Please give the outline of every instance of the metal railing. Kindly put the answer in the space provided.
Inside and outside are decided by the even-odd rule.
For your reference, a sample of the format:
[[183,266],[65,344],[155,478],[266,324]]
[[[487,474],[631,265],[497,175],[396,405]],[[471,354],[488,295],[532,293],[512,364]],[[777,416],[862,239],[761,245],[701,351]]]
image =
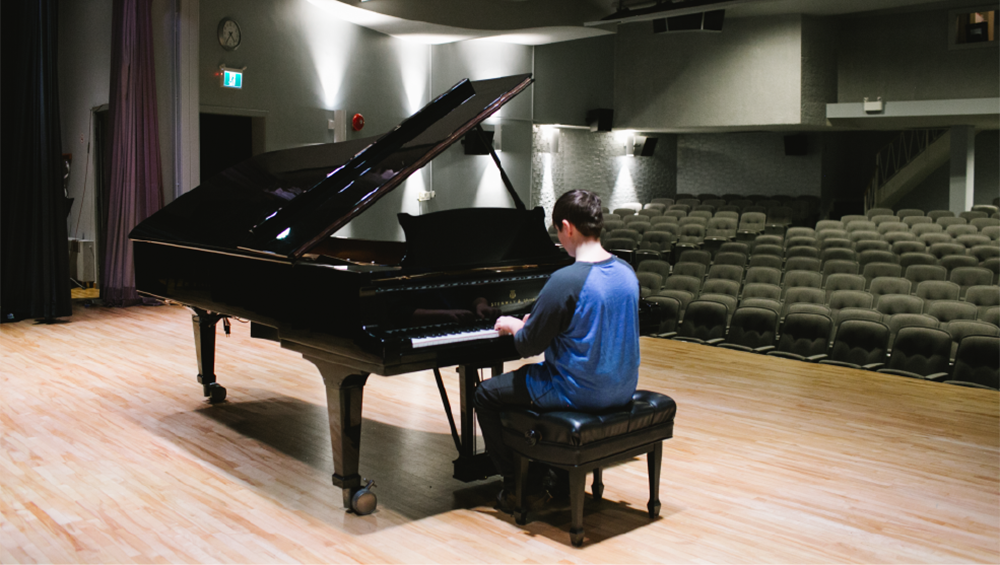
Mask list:
[[947,129],[930,129],[926,130],[914,130],[904,131],[891,142],[881,149],[876,156],[875,174],[866,189],[864,201],[866,213],[869,209],[880,206],[877,200],[878,193],[891,179],[931,145],[935,141],[947,132]]

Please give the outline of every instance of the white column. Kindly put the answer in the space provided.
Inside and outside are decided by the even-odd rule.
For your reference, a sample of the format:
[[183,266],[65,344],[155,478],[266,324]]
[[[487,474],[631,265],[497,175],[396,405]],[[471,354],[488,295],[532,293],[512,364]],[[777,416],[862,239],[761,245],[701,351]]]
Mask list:
[[174,130],[175,156],[175,198],[200,185],[199,93],[198,65],[199,61],[199,18],[200,0],[177,0],[177,11],[175,40],[176,58]]
[[975,128],[971,126],[952,126],[951,131],[951,145],[949,199],[949,209],[957,215],[962,212],[970,210],[973,204],[975,157]]

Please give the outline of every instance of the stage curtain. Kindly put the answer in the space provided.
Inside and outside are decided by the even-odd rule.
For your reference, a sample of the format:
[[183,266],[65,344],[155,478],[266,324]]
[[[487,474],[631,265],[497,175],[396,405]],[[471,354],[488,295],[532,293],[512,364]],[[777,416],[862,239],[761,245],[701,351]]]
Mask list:
[[162,206],[162,182],[157,119],[150,0],[115,0],[113,6],[110,101],[112,147],[108,220],[105,260],[101,288],[101,298],[106,306],[128,306],[142,303],[143,299],[136,293],[132,245],[127,235],[135,226]]
[[4,4],[2,32],[2,64],[3,68],[2,125],[3,164],[0,175],[0,218],[0,320],[7,322],[31,317],[50,322],[72,313],[69,277],[67,228],[68,209],[63,184],[63,169],[59,112],[57,53],[58,35],[57,14],[58,0],[20,0]]

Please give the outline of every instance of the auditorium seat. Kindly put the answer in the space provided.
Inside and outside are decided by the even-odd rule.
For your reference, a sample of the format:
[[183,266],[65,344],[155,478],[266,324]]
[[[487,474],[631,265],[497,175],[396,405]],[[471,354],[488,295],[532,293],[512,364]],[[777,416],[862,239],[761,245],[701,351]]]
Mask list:
[[959,343],[955,358],[954,366],[946,383],[981,388],[1000,389],[1000,339],[984,336],[968,336]]
[[747,255],[742,253],[730,252],[723,252],[719,251],[715,256],[713,260],[713,265],[735,265],[742,268],[746,266],[747,262]]
[[959,320],[953,320],[942,326],[950,335],[953,342],[951,350],[951,355],[953,359],[957,353],[958,344],[968,336],[973,336],[975,335],[993,337],[1000,337],[1000,328],[994,325],[983,321],[957,319]]
[[944,233],[943,225],[937,224],[917,224],[910,229],[911,233],[919,237],[926,233]]
[[1000,257],[1000,247],[995,243],[991,243],[989,244],[979,245],[975,246],[968,250],[968,254],[974,257],[981,262],[991,259]]
[[901,256],[906,253],[926,253],[926,246],[923,242],[917,241],[898,241],[894,243],[893,242],[891,250],[894,254]]
[[725,341],[717,344],[717,347],[748,352],[765,353],[774,349],[778,319],[777,313],[773,310],[766,308],[740,306],[733,314]]
[[936,300],[927,304],[925,309],[927,314],[936,318],[942,323],[946,323],[953,320],[962,319],[973,320],[977,319],[978,311],[977,306],[955,299],[953,300]]
[[640,297],[645,298],[655,293],[660,291],[663,282],[663,278],[659,273],[645,271],[635,272],[640,286]]
[[788,259],[796,257],[805,257],[818,259],[820,254],[818,248],[810,245],[803,245],[801,246],[797,246],[786,248],[785,253],[785,258]]
[[750,256],[750,245],[746,242],[741,242],[729,241],[721,245],[718,250],[719,253],[731,252],[740,253],[746,256]]
[[960,288],[958,284],[952,282],[935,280],[927,280],[916,285],[914,294],[927,302],[941,300],[959,300]]
[[[890,316],[902,313],[919,314],[923,312],[924,302],[921,298],[908,294],[885,294],[877,296],[875,308],[885,316]],[[873,287],[878,280],[878,279],[873,283]],[[873,296],[876,296],[873,291]]]
[[757,283],[764,283],[780,287],[782,273],[780,269],[765,267],[751,267],[746,271],[745,280],[746,285]]
[[902,219],[909,217],[926,217],[924,211],[920,209],[911,208],[909,209],[902,209],[896,212],[896,216]]
[[782,326],[781,334],[775,349],[766,354],[796,360],[816,362],[827,357],[829,338],[832,332],[832,319],[824,314],[804,313],[790,313],[785,319]]
[[925,233],[917,238],[928,247],[937,243],[952,243],[954,240],[953,236],[947,233]]
[[667,261],[659,260],[645,260],[640,262],[636,270],[637,272],[653,272],[659,274],[664,281],[671,274],[671,266]]
[[908,216],[902,219],[902,221],[912,228],[917,225],[926,225],[933,224],[933,220],[926,216]]
[[861,275],[866,279],[866,288],[870,288],[873,280],[879,277],[885,277],[902,278],[902,269],[900,265],[893,263],[874,262],[866,264]]
[[976,257],[969,255],[949,255],[941,258],[939,262],[940,265],[946,268],[949,273],[959,267],[972,267],[979,266],[979,261]]
[[948,243],[937,243],[930,245],[927,252],[939,259],[945,256],[952,255],[966,255],[966,248],[964,245],[957,243],[950,242]]
[[912,282],[905,278],[899,277],[880,276],[873,279],[868,288],[869,292],[875,297],[877,307],[880,297],[884,295],[909,295],[913,286]]
[[956,215],[949,210],[931,210],[926,215],[936,222],[939,218],[946,217],[953,217]]
[[945,227],[946,231],[949,226],[956,225],[961,225],[969,223],[965,218],[950,216],[950,217],[947,216],[943,217],[938,217],[935,222]]
[[960,286],[960,296],[965,297],[967,290],[971,287],[983,285],[992,285],[993,279],[993,273],[988,269],[981,267],[958,267],[951,271],[947,278],[950,281]]
[[963,218],[969,221],[980,218],[989,218],[990,214],[984,211],[974,210],[966,211],[959,214],[959,217]]
[[964,235],[971,235],[978,234],[979,230],[975,226],[966,224],[955,224],[945,227],[945,233],[946,233],[954,238]]
[[705,344],[712,344],[724,341],[728,315],[728,309],[723,303],[710,300],[697,299],[688,304],[682,321],[675,335],[666,335],[674,340]]
[[675,332],[680,319],[682,310],[681,302],[677,298],[658,295],[647,296],[646,300],[656,305],[657,311],[659,318],[658,325],[653,331],[644,333],[661,334],[667,332]]
[[[763,298],[780,303],[782,290],[780,286],[776,284],[763,283],[757,282],[749,282],[743,285],[741,296],[742,299],[759,298]],[[972,307],[974,311],[975,313],[975,307]],[[780,305],[778,309],[780,312]]]
[[957,236],[955,239],[955,244],[960,244],[970,251],[977,247],[986,247],[994,249],[997,251],[998,255],[1000,255],[1000,247],[993,243],[992,239],[987,235],[976,233],[978,234],[969,234]]
[[859,254],[871,250],[876,250],[880,251],[891,252],[891,246],[887,241],[879,239],[881,240],[865,240],[857,241],[854,245],[855,251]]
[[820,361],[820,363],[859,369],[876,370],[884,366],[888,349],[889,335],[889,330],[886,325],[875,321],[854,319],[845,321],[837,325],[834,341],[827,358]]
[[891,208],[875,208],[869,209],[866,213],[866,215],[869,219],[879,215],[895,215]]
[[912,264],[904,269],[904,277],[911,281],[915,285],[927,280],[947,280],[948,276],[947,270],[943,267],[939,265]]
[[1000,306],[992,306],[984,309],[977,314],[977,320],[987,322],[1000,327]]
[[964,297],[965,301],[976,306],[981,314],[987,308],[996,306],[1000,306],[1000,287],[991,284],[989,285],[981,285],[969,287],[965,292]]
[[835,230],[844,230],[844,225],[842,221],[836,220],[822,220],[816,223],[815,228],[816,232],[818,233],[824,230],[830,229]]
[[784,264],[783,260],[779,257],[768,255],[755,255],[750,257],[748,267],[769,267],[781,270],[783,268]]
[[923,327],[909,327],[901,329],[897,335],[886,367],[877,371],[882,373],[921,379],[942,380],[946,379],[949,373],[951,338],[948,333],[940,329]]
[[828,293],[827,305],[833,313],[845,308],[872,308],[874,302],[874,298],[871,294],[861,290],[837,290]]
[[806,270],[791,270],[785,272],[784,278],[782,282],[783,293],[787,294],[790,289],[802,287],[822,289],[822,274],[816,271]]
[[882,317],[890,331],[890,337],[889,348],[892,349],[894,341],[899,332],[902,328],[913,327],[939,328],[940,324],[938,319],[926,314],[908,313],[898,313]]
[[826,306],[826,293],[822,288],[804,287],[793,287],[786,288],[781,313],[783,320],[791,313],[802,310],[796,307],[800,305],[818,305],[828,310],[830,309]]

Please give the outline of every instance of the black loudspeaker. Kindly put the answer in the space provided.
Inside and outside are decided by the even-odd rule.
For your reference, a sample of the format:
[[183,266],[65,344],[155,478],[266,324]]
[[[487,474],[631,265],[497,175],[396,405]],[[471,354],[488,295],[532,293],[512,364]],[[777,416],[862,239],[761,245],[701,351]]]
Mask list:
[[493,143],[494,131],[488,131],[484,130],[481,135],[475,130],[471,130],[463,139],[464,151],[466,155],[489,155]]
[[590,128],[590,132],[609,132],[612,130],[613,110],[611,109],[600,108],[587,111],[586,117],[586,121]]
[[716,10],[708,12],[689,14],[663,18],[653,20],[653,29],[654,33],[698,32],[721,32],[723,25],[725,10]]
[[803,134],[796,134],[794,135],[788,135],[784,136],[784,150],[786,156],[805,156],[808,152],[807,136]]
[[634,138],[633,155],[637,157],[641,156],[644,157],[648,157],[653,155],[658,138],[654,137],[636,136]]

